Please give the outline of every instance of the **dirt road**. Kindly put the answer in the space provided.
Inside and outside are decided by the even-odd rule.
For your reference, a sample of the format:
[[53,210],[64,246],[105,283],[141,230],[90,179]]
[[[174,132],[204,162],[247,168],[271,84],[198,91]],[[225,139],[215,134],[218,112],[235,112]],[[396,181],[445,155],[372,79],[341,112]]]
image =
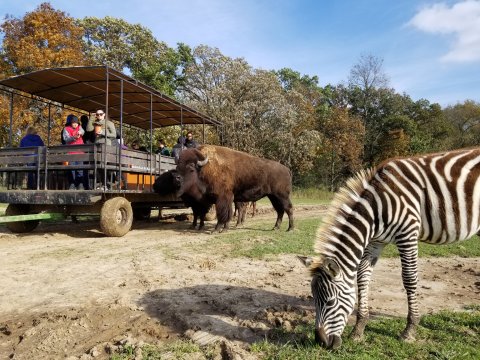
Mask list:
[[[226,339],[240,348],[261,339],[275,326],[292,327],[312,320],[314,315],[309,286],[309,275],[294,255],[283,255],[267,261],[213,255],[192,250],[210,239],[210,233],[189,231],[186,222],[152,222],[139,224],[123,238],[106,238],[96,230],[97,222],[90,221],[77,224],[68,222],[40,226],[35,232],[20,236],[11,234],[4,228],[0,229],[0,359],[104,358],[120,344],[127,342],[163,343],[182,337],[188,337],[201,344],[208,344],[220,339]],[[425,259],[420,262],[420,296],[422,313],[444,309],[460,309],[467,304],[480,304],[480,259],[449,258],[445,259]],[[400,277],[399,259],[381,259],[376,268],[371,291],[371,307],[374,314],[403,317],[406,312],[406,300]],[[296,218],[321,215],[323,210],[306,207],[296,211]],[[269,212],[258,218],[275,218]]]

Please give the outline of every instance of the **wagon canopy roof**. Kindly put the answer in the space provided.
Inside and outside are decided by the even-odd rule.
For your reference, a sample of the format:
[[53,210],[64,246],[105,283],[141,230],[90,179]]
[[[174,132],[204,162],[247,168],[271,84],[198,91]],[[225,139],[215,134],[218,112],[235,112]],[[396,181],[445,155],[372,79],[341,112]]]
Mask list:
[[165,126],[185,124],[201,124],[222,125],[219,121],[210,118],[189,107],[126,75],[107,66],[56,68],[45,69],[0,81],[0,85],[65,105],[65,106],[85,111],[91,113],[99,109],[106,109],[106,95],[108,90],[108,115],[110,119],[120,121],[122,101],[121,90],[121,85],[123,81],[123,122],[139,128],[150,129],[150,116],[152,115],[153,128]]

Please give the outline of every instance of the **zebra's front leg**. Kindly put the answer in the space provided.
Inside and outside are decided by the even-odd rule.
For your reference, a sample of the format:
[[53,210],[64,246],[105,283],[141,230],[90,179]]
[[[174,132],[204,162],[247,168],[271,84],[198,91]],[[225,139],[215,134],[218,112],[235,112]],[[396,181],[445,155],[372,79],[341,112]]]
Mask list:
[[402,269],[402,281],[407,294],[408,304],[408,309],[407,324],[405,329],[401,335],[401,339],[407,341],[411,341],[415,340],[416,330],[420,318],[418,309],[417,294],[418,270],[418,241],[416,237],[414,239],[410,239],[403,241],[398,241],[397,244],[400,254]]
[[368,303],[369,285],[373,269],[385,244],[371,243],[366,248],[358,269],[357,276],[358,298],[358,306],[356,323],[352,331],[351,336],[353,340],[358,341],[363,339],[364,330],[369,318],[369,308]]

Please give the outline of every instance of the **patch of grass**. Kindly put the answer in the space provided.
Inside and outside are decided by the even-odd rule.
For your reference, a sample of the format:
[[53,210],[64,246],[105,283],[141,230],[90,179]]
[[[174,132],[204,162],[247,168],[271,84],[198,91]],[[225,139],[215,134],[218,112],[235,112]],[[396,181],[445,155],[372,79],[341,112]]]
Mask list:
[[[252,344],[249,349],[252,356],[259,359],[289,360],[294,359],[302,360],[319,359],[342,360],[371,360],[430,359],[434,360],[459,359],[480,359],[480,310],[474,305],[475,310],[460,312],[444,311],[434,314],[422,316],[418,329],[416,342],[409,343],[399,340],[398,336],[404,328],[406,323],[405,319],[382,318],[370,321],[365,330],[365,339],[360,343],[353,341],[347,337],[353,327],[348,326],[342,337],[343,343],[340,349],[333,351],[328,351],[315,344],[314,337],[314,322],[306,324],[302,323],[288,331],[283,328],[273,328],[268,334],[265,340]],[[159,346],[145,345],[141,347],[141,358],[146,360],[169,359],[216,358],[213,344],[203,348],[189,341],[177,341],[172,343]],[[126,345],[109,358],[112,360],[133,360],[138,351],[130,345]]]
[[202,252],[207,252],[225,254],[235,257],[263,258],[269,255],[287,254],[310,254],[312,251],[315,234],[320,223],[320,218],[308,218],[296,220],[295,230],[288,232],[286,231],[288,224],[283,223],[280,230],[274,231],[270,229],[273,227],[273,222],[251,222],[246,225],[245,228],[214,235],[205,243],[201,245]]
[[[470,257],[480,257],[480,240],[478,236],[474,236],[467,240],[448,245],[432,245],[419,242],[419,257],[447,257],[451,256]],[[398,257],[398,248],[394,245],[387,245],[382,253],[382,257]]]
[[[294,189],[291,195],[291,200],[294,205],[321,205],[328,204],[332,201],[335,194],[326,190],[315,188],[297,188],[299,189]],[[257,202],[258,205],[272,206],[268,197],[264,197]]]
[[[294,341],[298,328],[289,333],[284,331],[273,338],[252,345],[251,350],[261,359],[391,359],[480,359],[480,311],[470,312],[457,312],[443,311],[437,314],[423,316],[418,330],[416,342],[408,343],[399,340],[398,336],[405,326],[405,319],[388,319],[384,318],[371,321],[365,331],[365,340],[361,343],[354,342],[344,335],[342,347],[336,351],[327,351],[314,344],[314,337],[313,324],[299,329],[305,334],[307,338]],[[348,327],[343,334],[348,334],[352,327]]]
[[299,188],[294,190],[291,197],[292,201],[295,205],[327,204],[331,202],[335,194],[329,191],[323,189],[313,188]]
[[[232,257],[245,257],[261,259],[270,256],[281,254],[313,254],[313,248],[316,232],[321,223],[321,219],[317,217],[296,219],[296,229],[292,232],[285,232],[287,225],[285,221],[280,231],[271,231],[272,221],[266,222],[251,221],[245,225],[245,228],[212,235],[212,238],[202,245],[198,250],[222,254],[227,254]],[[449,245],[432,245],[419,243],[419,257],[446,257],[451,256],[480,257],[480,239],[475,236],[468,240]],[[394,245],[387,245],[381,254],[383,258],[398,257],[398,248]]]
[[[211,351],[212,350],[208,347],[201,349],[200,346],[190,341],[177,341],[165,344],[161,346],[155,346],[147,344],[141,347],[141,359],[155,360],[168,359],[185,359],[204,358],[204,355],[208,356]],[[127,345],[122,347],[114,354],[110,357],[110,360],[132,360],[137,359],[138,350],[131,345]],[[195,356],[195,354],[203,355],[201,356]]]

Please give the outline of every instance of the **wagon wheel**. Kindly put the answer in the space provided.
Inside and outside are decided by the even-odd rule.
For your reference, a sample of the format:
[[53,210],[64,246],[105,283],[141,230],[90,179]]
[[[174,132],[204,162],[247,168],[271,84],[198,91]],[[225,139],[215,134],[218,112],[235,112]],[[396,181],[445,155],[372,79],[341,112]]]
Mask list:
[[131,205],[129,201],[122,197],[116,197],[106,201],[103,205],[100,214],[100,226],[103,233],[107,236],[120,237],[128,233],[132,225],[133,219],[133,213]]
[[[13,233],[25,233],[33,231],[38,225],[40,221],[38,220],[32,220],[30,221],[22,221],[10,222],[6,223],[6,227]],[[22,215],[26,215],[31,214],[30,210],[30,206],[27,204],[9,204],[5,211],[5,215],[7,216]]]
[[133,216],[135,220],[139,220],[139,221],[143,220],[147,220],[150,218],[151,214],[151,207],[134,207],[133,210]]

